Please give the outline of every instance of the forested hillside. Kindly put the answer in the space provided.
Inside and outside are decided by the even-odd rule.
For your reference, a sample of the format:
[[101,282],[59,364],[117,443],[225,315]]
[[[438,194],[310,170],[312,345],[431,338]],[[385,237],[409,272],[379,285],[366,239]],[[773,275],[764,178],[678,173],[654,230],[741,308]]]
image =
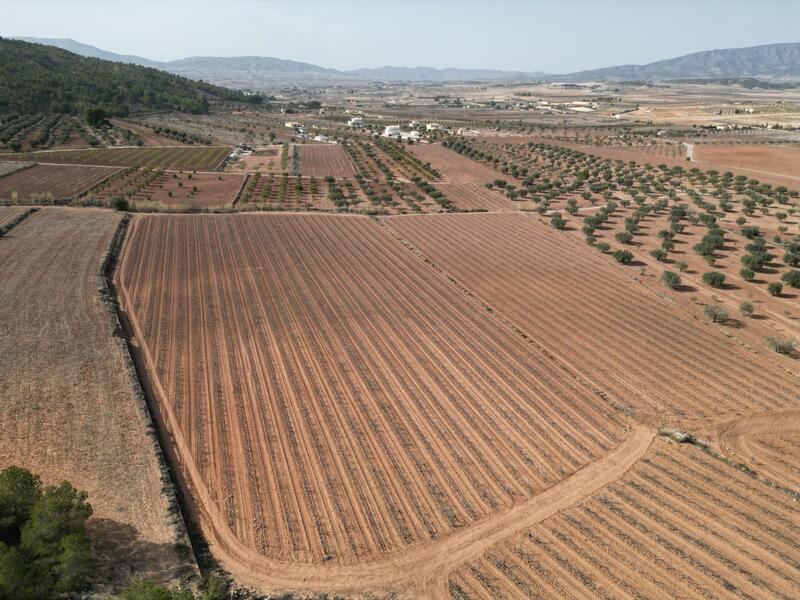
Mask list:
[[15,112],[23,114],[48,112],[77,114],[89,108],[101,108],[111,114],[122,115],[141,109],[162,109],[196,113],[208,112],[209,100],[214,98],[246,102],[257,102],[261,97],[245,95],[239,92],[145,67],[84,57],[54,47],[0,38],[0,112]]

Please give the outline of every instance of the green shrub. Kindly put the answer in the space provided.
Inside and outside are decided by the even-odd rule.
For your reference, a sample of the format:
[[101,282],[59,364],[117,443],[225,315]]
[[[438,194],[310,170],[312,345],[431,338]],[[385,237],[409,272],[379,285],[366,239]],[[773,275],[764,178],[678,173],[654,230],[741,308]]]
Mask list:
[[704,310],[705,315],[715,323],[722,323],[728,318],[728,314],[726,309],[720,306],[716,305],[707,305]]
[[554,228],[559,230],[563,230],[566,225],[567,221],[562,216],[560,212],[555,212],[552,216],[551,220],[551,224]]
[[25,469],[12,466],[0,472],[0,591],[0,598],[13,598],[17,600],[49,600],[80,589],[91,569],[91,551],[85,528],[86,521],[92,513],[92,508],[86,501],[86,493],[77,491],[68,481],[42,490],[40,479]]
[[740,313],[746,316],[750,316],[753,314],[754,310],[753,304],[744,300],[739,307]]
[[619,232],[615,235],[615,239],[619,242],[623,244],[630,244],[633,239],[633,234],[627,231],[623,232]]
[[746,281],[750,282],[755,279],[755,273],[752,269],[746,268],[742,268],[739,273],[742,278]]
[[712,287],[716,288],[720,288],[723,286],[725,279],[725,275],[718,271],[711,271],[703,274],[702,279],[706,284]]
[[596,243],[595,247],[599,250],[604,253],[608,252],[610,250],[610,246],[611,245],[606,242],[598,242],[600,243]]
[[776,352],[789,356],[793,354],[799,343],[795,339],[788,338],[784,340],[775,336],[768,336],[766,339],[769,346]]
[[770,295],[777,297],[781,295],[783,288],[782,282],[777,281],[769,283],[767,288]]
[[784,274],[781,279],[787,284],[791,287],[796,289],[800,288],[800,270],[793,270]]
[[633,259],[633,255],[630,251],[620,249],[614,252],[613,256],[617,262],[622,264],[626,264],[630,263]]
[[686,262],[682,261],[676,261],[675,266],[679,271],[683,273],[687,271],[688,269],[688,265]]
[[650,256],[651,256],[658,261],[662,261],[666,259],[667,257],[667,252],[663,249],[656,249],[649,252]]
[[681,279],[679,275],[671,271],[664,271],[661,276],[660,279],[663,285],[670,289],[674,289],[681,284]]

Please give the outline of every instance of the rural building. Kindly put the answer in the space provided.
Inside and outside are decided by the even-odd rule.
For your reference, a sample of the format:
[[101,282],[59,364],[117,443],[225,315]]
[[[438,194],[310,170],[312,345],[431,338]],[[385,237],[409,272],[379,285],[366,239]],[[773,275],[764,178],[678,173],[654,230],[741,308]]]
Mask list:
[[399,125],[389,125],[391,126],[386,126],[382,135],[384,137],[401,138],[401,130]]
[[348,126],[354,128],[362,128],[364,125],[363,118],[361,117],[352,117],[348,122]]

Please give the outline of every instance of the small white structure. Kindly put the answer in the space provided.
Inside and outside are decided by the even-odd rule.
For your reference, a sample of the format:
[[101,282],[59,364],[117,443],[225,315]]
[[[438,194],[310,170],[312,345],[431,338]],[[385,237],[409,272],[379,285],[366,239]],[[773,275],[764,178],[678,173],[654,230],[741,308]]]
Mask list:
[[406,140],[417,141],[421,139],[420,132],[415,130],[410,132],[400,132],[400,136],[402,140]]
[[298,128],[302,126],[303,125],[299,122],[293,121],[289,121],[285,123],[285,127],[288,128]]
[[354,128],[363,128],[364,124],[364,122],[362,117],[352,117],[348,122],[348,126]]
[[401,139],[401,130],[399,125],[389,125],[391,126],[386,126],[382,135],[383,137]]
[[318,142],[326,142],[328,141],[328,137],[324,135],[316,135],[313,139]]
[[426,126],[426,130],[429,131],[437,131],[442,129],[441,125],[437,123],[428,123]]

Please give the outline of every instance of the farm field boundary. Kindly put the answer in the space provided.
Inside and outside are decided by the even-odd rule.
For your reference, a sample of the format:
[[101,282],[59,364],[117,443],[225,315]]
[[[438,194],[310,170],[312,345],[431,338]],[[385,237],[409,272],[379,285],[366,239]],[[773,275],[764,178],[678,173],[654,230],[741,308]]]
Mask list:
[[[438,541],[385,560],[350,566],[288,563],[268,558],[244,546],[226,524],[227,519],[218,509],[191,456],[188,444],[181,434],[174,413],[167,405],[163,411],[180,464],[187,471],[190,494],[196,501],[192,508],[208,527],[204,531],[214,553],[222,562],[226,569],[240,581],[268,589],[319,592],[373,592],[380,589],[410,591],[415,598],[444,598],[444,585],[448,572],[458,565],[479,556],[494,544],[559,512],[578,503],[606,485],[622,477],[647,451],[655,433],[642,425],[631,421],[631,435],[601,459],[587,465],[571,476],[522,503],[498,514],[493,515]],[[147,370],[155,372],[154,361],[146,345],[138,347]],[[143,340],[143,332],[136,318],[127,318],[134,336]],[[161,395],[166,393],[157,378],[150,378],[151,383]]]
[[119,347],[133,398],[142,417],[159,466],[162,486],[161,493],[166,496],[175,537],[176,548],[195,576],[200,574],[196,557],[183,515],[173,472],[170,468],[163,450],[163,444],[144,390],[138,376],[124,317],[120,309],[113,280],[113,272],[130,223],[130,215],[126,214],[120,221],[103,259],[98,275],[98,290],[100,301],[108,320],[111,334]]
[[[129,321],[142,377],[151,388],[158,418],[171,435],[185,493],[194,500],[191,509],[216,555],[257,561],[268,574],[317,572],[340,577],[371,564],[395,564],[400,557],[437,548],[439,543],[516,508],[613,452],[631,436],[632,423],[599,399],[582,382],[562,377],[560,367],[457,291],[443,277],[401,246],[369,218],[327,215],[138,216],[125,247],[116,279],[122,307]],[[258,347],[246,355],[234,349],[264,337],[274,339],[264,372]],[[376,355],[400,366],[383,379],[371,365]],[[202,315],[213,316],[221,310],[238,318],[211,327]],[[344,376],[341,391],[325,384],[333,367]],[[193,321],[167,307],[194,305]],[[282,343],[292,322],[291,337],[311,335],[306,343]],[[221,268],[231,254],[242,257],[229,272]],[[339,583],[342,588],[364,585],[359,576]],[[286,378],[273,365],[294,361]],[[394,410],[382,398],[408,398]],[[272,449],[281,448],[281,462],[269,463]],[[280,272],[285,281],[264,287],[262,279],[273,280]],[[274,435],[268,427],[276,419],[285,424]],[[361,257],[382,266],[380,277]],[[175,355],[176,344],[188,347],[189,355]],[[420,336],[429,338],[427,344],[406,346]],[[224,368],[249,356],[253,363]],[[221,285],[220,277],[233,277],[235,285]],[[294,267],[285,267],[297,251],[301,253]],[[230,392],[214,381],[236,383]],[[252,291],[275,289],[262,299]],[[395,330],[387,341],[375,333]],[[362,441],[352,452],[350,436]],[[280,503],[273,505],[267,494],[277,494]],[[434,532],[424,526],[425,521],[437,523]],[[320,289],[304,282],[319,281]]]
[[0,237],[5,235],[29,216],[38,209],[34,207],[21,208],[17,209],[6,207],[0,207]]

